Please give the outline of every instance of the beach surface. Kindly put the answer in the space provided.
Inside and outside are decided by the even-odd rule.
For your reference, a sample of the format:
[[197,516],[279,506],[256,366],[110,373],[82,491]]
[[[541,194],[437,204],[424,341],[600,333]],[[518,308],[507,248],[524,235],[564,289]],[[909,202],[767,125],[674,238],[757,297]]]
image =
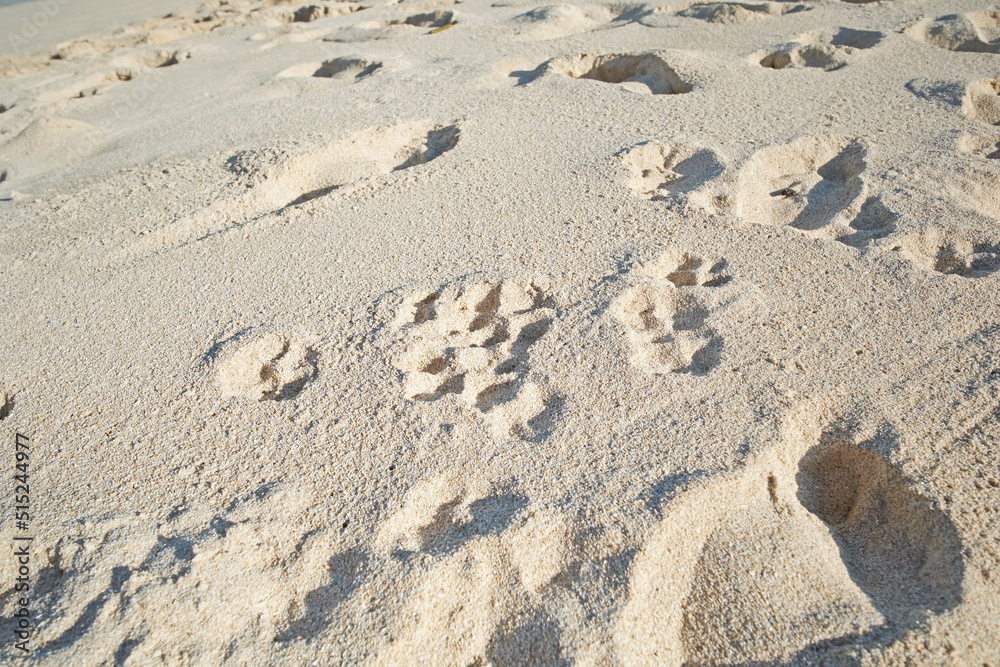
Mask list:
[[65,665],[367,664],[378,665],[667,665],[700,664],[1000,665],[1000,6],[981,0],[930,0],[545,4],[523,0],[133,2],[45,0],[0,7],[0,421],[5,506],[0,531],[0,663]]

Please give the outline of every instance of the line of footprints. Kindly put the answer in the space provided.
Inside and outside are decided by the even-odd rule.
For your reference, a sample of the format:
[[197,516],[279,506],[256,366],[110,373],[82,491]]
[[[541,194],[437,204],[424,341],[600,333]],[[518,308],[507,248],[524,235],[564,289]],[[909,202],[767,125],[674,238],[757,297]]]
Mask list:
[[[547,282],[518,280],[456,282],[435,290],[416,291],[403,297],[391,327],[397,339],[391,363],[403,376],[403,395],[409,400],[420,404],[450,399],[481,416],[497,437],[535,439],[542,434],[557,397],[542,378],[532,376],[530,362],[533,345],[548,332],[557,316],[556,302]],[[704,376],[718,365],[724,340],[711,326],[712,315],[731,306],[740,293],[723,258],[710,259],[670,248],[655,259],[638,267],[626,278],[630,283],[610,305],[610,312],[623,329],[631,364],[641,371],[653,374],[679,373]],[[317,353],[303,341],[273,332],[261,336],[224,341],[214,376],[222,395],[260,401],[295,398],[317,374]]]
[[[859,431],[808,417],[807,411],[789,418],[779,445],[752,457],[742,469],[698,478],[663,478],[656,486],[670,489],[660,508],[661,518],[637,542],[619,543],[581,515],[537,503],[519,486],[444,472],[414,484],[369,539],[347,546],[331,531],[287,521],[287,516],[304,516],[316,499],[294,487],[266,484],[220,510],[178,507],[175,517],[150,536],[148,524],[129,518],[102,518],[91,528],[101,539],[62,537],[50,552],[51,566],[41,572],[37,595],[48,604],[62,606],[65,594],[88,597],[94,628],[101,637],[117,637],[136,663],[180,663],[208,643],[223,642],[224,650],[252,663],[261,648],[249,638],[271,635],[275,644],[337,640],[344,627],[369,628],[357,623],[378,602],[385,621],[373,664],[440,664],[444,645],[458,650],[450,664],[524,664],[527,646],[538,664],[565,664],[562,634],[601,628],[594,641],[573,658],[585,664],[859,663],[858,650],[890,645],[962,603],[964,571],[961,537],[948,517],[882,458],[897,444],[891,427],[884,423]],[[73,642],[73,626],[44,628],[40,647],[44,656],[58,661]],[[177,619],[209,619],[226,609],[227,631],[216,634],[194,633]],[[288,583],[269,593],[232,595],[245,589],[244,572]],[[168,587],[182,610],[156,604]],[[597,586],[606,604],[584,608]],[[490,290],[479,287],[467,302],[477,306]],[[108,613],[126,605],[135,613]],[[795,594],[772,595],[779,588]]]
[[[399,341],[392,363],[403,375],[403,394],[414,402],[434,402],[451,397],[485,418],[497,437],[539,437],[556,398],[543,379],[532,377],[529,361],[532,348],[549,330],[558,314],[548,283],[519,280],[459,281],[434,290],[413,292],[402,299],[392,327]],[[737,217],[755,224],[790,227],[801,233],[863,249],[875,243],[883,244],[923,269],[973,280],[1000,270],[1000,242],[966,238],[941,230],[901,236],[895,228],[899,216],[887,208],[861,177],[867,168],[865,143],[838,137],[804,136],[786,144],[763,148],[749,158],[736,179],[734,204]],[[741,289],[722,257],[704,257],[674,248],[637,268],[626,278],[627,286],[610,305],[610,312],[622,327],[632,366],[653,374],[681,373],[701,377],[718,366],[726,342],[711,324],[714,316],[738,300]],[[317,375],[316,354],[303,342],[273,334],[244,343],[217,367],[216,378],[224,396],[239,396],[256,400],[293,398]],[[627,185],[643,198],[658,201],[696,200],[702,190],[726,171],[721,161],[709,148],[644,142],[619,154]],[[961,186],[971,195],[989,190],[983,173]],[[970,134],[961,138],[959,150],[975,153],[982,142]],[[441,151],[454,146],[455,137]]]

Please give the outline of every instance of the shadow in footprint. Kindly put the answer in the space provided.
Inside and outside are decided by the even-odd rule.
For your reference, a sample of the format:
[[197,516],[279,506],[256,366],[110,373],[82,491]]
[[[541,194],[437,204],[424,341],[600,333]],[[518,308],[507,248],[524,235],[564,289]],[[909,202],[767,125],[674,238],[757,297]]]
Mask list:
[[691,362],[685,371],[695,376],[703,376],[707,374],[719,365],[724,347],[724,343],[722,338],[718,336],[711,336],[703,347],[693,354]]
[[15,396],[12,394],[4,392],[0,392],[0,420],[4,419],[13,411],[15,403]]
[[842,46],[860,49],[868,49],[873,47],[879,43],[884,37],[883,33],[876,31],[872,31],[858,30],[844,27],[839,29],[832,39],[830,43],[835,46]]
[[508,76],[517,79],[515,86],[524,86],[532,82],[544,74],[547,69],[547,64],[543,63],[532,70],[516,70],[511,72]]
[[565,408],[566,402],[565,395],[557,393],[547,397],[543,410],[527,421],[527,429],[519,435],[524,439],[533,442],[542,442],[551,436]]
[[417,14],[408,17],[402,22],[406,25],[429,28],[439,28],[454,22],[454,17],[453,12],[444,10],[437,10],[435,11]]
[[140,637],[136,638],[130,638],[120,644],[116,650],[113,658],[115,667],[122,667],[136,648],[143,643],[146,637]]
[[988,244],[984,243],[972,245],[971,253],[964,252],[953,243],[948,243],[939,247],[937,254],[934,259],[933,270],[940,273],[960,276],[966,278],[976,278],[986,276],[1000,269],[1000,244]]
[[364,570],[368,560],[368,555],[358,547],[334,555],[328,560],[329,583],[310,591],[305,597],[304,604],[305,610],[302,616],[289,624],[285,630],[275,637],[275,642],[290,642],[298,639],[313,640],[326,629],[330,617],[338,606],[349,598],[362,582],[364,578]]
[[680,177],[666,184],[666,189],[674,194],[679,194],[689,192],[698,188],[705,183],[721,175],[723,167],[711,150],[704,149],[673,166],[671,170]]
[[905,84],[905,88],[918,98],[952,107],[961,107],[964,87],[959,84],[952,82],[923,79],[914,79]]
[[463,544],[475,538],[486,535],[498,535],[508,528],[515,516],[528,506],[528,498],[522,495],[506,494],[483,498],[475,501],[468,506],[468,519],[463,521],[452,515],[461,503],[461,498],[441,506],[435,516],[434,520],[420,531],[421,551],[435,555],[448,555],[461,548]]
[[814,231],[822,228],[831,223],[838,213],[845,208],[860,195],[864,187],[859,175],[866,167],[865,159],[866,151],[860,144],[852,143],[847,146],[833,158],[818,168],[816,173],[823,179],[812,187],[806,195],[806,206],[796,217],[791,226],[804,231]]
[[349,78],[360,79],[370,75],[382,67],[383,63],[354,58],[338,58],[324,62],[311,76],[322,78]]
[[408,157],[409,158],[394,169],[396,171],[402,170],[428,162],[438,157],[456,146],[460,136],[460,130],[455,124],[432,130],[427,133],[424,143]]
[[[800,503],[828,526],[851,578],[887,621],[885,625],[855,639],[861,643],[884,642],[886,632],[895,635],[921,626],[929,614],[939,614],[953,608],[960,602],[963,571],[960,540],[957,531],[946,515],[907,485],[906,480],[872,449],[879,443],[873,440],[857,444],[829,433],[821,443],[807,452],[800,463],[797,479]],[[878,440],[894,442],[894,433],[883,433]]]
[[542,611],[540,610],[528,620],[511,627],[507,624],[500,625],[502,629],[491,637],[487,650],[487,657],[490,664],[500,666],[515,665],[562,666],[572,664],[561,655],[561,633],[558,625]]
[[873,241],[886,236],[894,231],[899,215],[884,205],[876,195],[866,199],[858,214],[849,225],[855,232],[837,239],[843,243],[854,248],[863,248]]
[[574,57],[551,60],[546,64],[547,68],[557,73],[577,79],[587,79],[612,84],[635,83],[640,84],[654,95],[684,94],[692,90],[691,84],[683,80],[678,74],[659,54],[652,53],[636,54],[581,55]]
[[58,638],[43,646],[39,652],[42,656],[63,649],[73,644],[83,637],[91,628],[97,620],[101,612],[112,597],[120,593],[131,577],[133,572],[130,568],[123,566],[116,566],[112,569],[110,582],[107,588],[87,604],[83,611],[72,626],[64,631]]
[[702,470],[689,473],[679,473],[663,478],[639,496],[648,510],[660,515],[662,514],[662,508],[670,502],[679,494],[698,480],[706,477],[712,473]]

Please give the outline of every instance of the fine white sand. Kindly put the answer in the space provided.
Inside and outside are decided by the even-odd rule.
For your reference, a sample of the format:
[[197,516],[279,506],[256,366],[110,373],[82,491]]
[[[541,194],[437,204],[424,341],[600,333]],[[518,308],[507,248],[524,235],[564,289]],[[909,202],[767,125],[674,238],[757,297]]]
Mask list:
[[[0,7],[0,427],[4,469],[13,474],[15,432],[31,436],[31,655],[14,648],[15,560],[2,558],[2,663],[63,665],[368,664],[384,665],[999,664],[1000,649],[1000,7],[984,0],[921,0],[539,5],[525,0],[295,2],[241,0],[184,8],[181,3],[57,0]],[[16,535],[13,478],[6,478],[0,532],[6,549]],[[30,37],[23,26],[46,5],[53,13]]]

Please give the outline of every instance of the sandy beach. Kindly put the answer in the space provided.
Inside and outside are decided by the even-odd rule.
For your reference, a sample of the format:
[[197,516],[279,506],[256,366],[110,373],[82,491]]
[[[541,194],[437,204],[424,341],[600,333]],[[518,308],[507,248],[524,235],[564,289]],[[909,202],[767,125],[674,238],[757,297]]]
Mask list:
[[0,663],[15,665],[1000,665],[1000,5],[983,0],[930,0],[536,4],[527,0],[149,1],[43,0],[0,4],[0,427],[5,501],[0,529]]

